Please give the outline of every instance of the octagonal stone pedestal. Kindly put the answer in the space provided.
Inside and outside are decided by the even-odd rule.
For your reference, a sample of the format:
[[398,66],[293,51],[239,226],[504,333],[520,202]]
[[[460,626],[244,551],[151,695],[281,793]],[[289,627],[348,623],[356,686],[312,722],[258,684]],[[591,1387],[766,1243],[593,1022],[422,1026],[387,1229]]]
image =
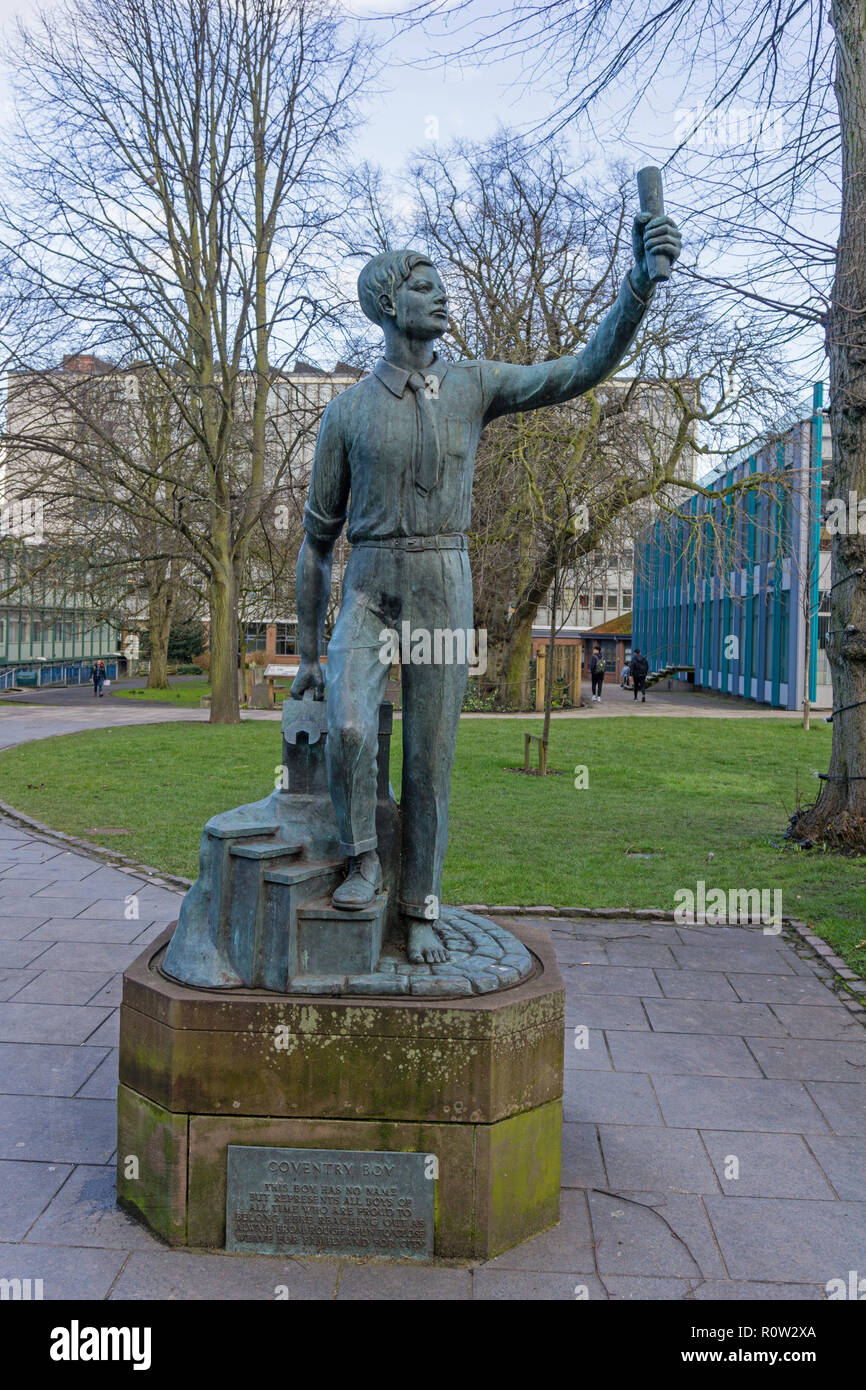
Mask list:
[[225,1247],[226,1147],[244,1145],[420,1152],[437,1155],[434,1254],[443,1258],[489,1258],[559,1221],[565,991],[549,939],[542,930],[527,928],[517,933],[534,956],[535,974],[511,989],[456,999],[301,997],[256,990],[211,991],[184,986],[161,975],[158,966],[172,932],[170,927],[124,974],[120,1029],[120,1083],[118,1095],[118,1202],[171,1245]]

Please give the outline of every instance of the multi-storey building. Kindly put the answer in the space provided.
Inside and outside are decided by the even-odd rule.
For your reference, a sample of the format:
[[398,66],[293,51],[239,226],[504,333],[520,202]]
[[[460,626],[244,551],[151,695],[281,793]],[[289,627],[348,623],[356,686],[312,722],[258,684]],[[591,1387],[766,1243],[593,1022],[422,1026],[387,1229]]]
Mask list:
[[674,519],[658,519],[641,538],[637,559],[634,640],[646,653],[652,670],[675,668],[678,679],[693,678],[695,686],[787,709],[797,709],[806,697],[821,708],[830,705],[832,692],[825,643],[829,623],[830,535],[822,521],[826,514],[831,443],[821,383],[814,386],[812,408],[757,453],[740,457],[703,480],[711,493],[759,474],[779,473],[734,507],[704,496],[695,497]]

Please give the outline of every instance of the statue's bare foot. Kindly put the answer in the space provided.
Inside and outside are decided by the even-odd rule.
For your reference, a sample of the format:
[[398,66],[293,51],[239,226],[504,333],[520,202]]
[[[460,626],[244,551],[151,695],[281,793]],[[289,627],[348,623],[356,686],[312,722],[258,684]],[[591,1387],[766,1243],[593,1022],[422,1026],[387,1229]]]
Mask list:
[[416,964],[432,964],[448,962],[449,953],[439,938],[431,922],[415,920],[409,923],[408,940],[408,957],[410,962]]

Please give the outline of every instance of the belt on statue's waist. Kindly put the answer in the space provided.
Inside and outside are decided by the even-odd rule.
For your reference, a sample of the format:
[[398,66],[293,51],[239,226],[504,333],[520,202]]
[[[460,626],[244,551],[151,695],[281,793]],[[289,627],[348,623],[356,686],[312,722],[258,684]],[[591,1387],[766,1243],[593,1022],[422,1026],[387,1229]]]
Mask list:
[[413,552],[425,550],[466,550],[467,546],[466,536],[462,532],[428,536],[398,536],[380,539],[362,539],[352,542],[353,547],[369,547],[388,548]]

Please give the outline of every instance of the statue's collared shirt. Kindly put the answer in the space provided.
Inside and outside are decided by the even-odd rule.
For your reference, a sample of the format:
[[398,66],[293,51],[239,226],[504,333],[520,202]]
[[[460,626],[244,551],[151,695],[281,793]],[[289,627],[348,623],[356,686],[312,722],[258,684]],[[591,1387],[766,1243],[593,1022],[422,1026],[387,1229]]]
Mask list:
[[465,532],[469,529],[475,453],[483,426],[503,414],[562,403],[579,395],[612,374],[632,340],[648,304],[634,293],[626,276],[616,301],[582,354],[524,366],[478,359],[450,364],[437,356],[422,372],[437,425],[440,459],[437,485],[424,495],[416,486],[415,465],[418,449],[418,409],[408,372],[382,359],[371,374],[335,398],[325,409],[319,431],[304,522],[306,532],[324,544],[336,540],[348,515],[348,542],[406,536],[427,536]]

